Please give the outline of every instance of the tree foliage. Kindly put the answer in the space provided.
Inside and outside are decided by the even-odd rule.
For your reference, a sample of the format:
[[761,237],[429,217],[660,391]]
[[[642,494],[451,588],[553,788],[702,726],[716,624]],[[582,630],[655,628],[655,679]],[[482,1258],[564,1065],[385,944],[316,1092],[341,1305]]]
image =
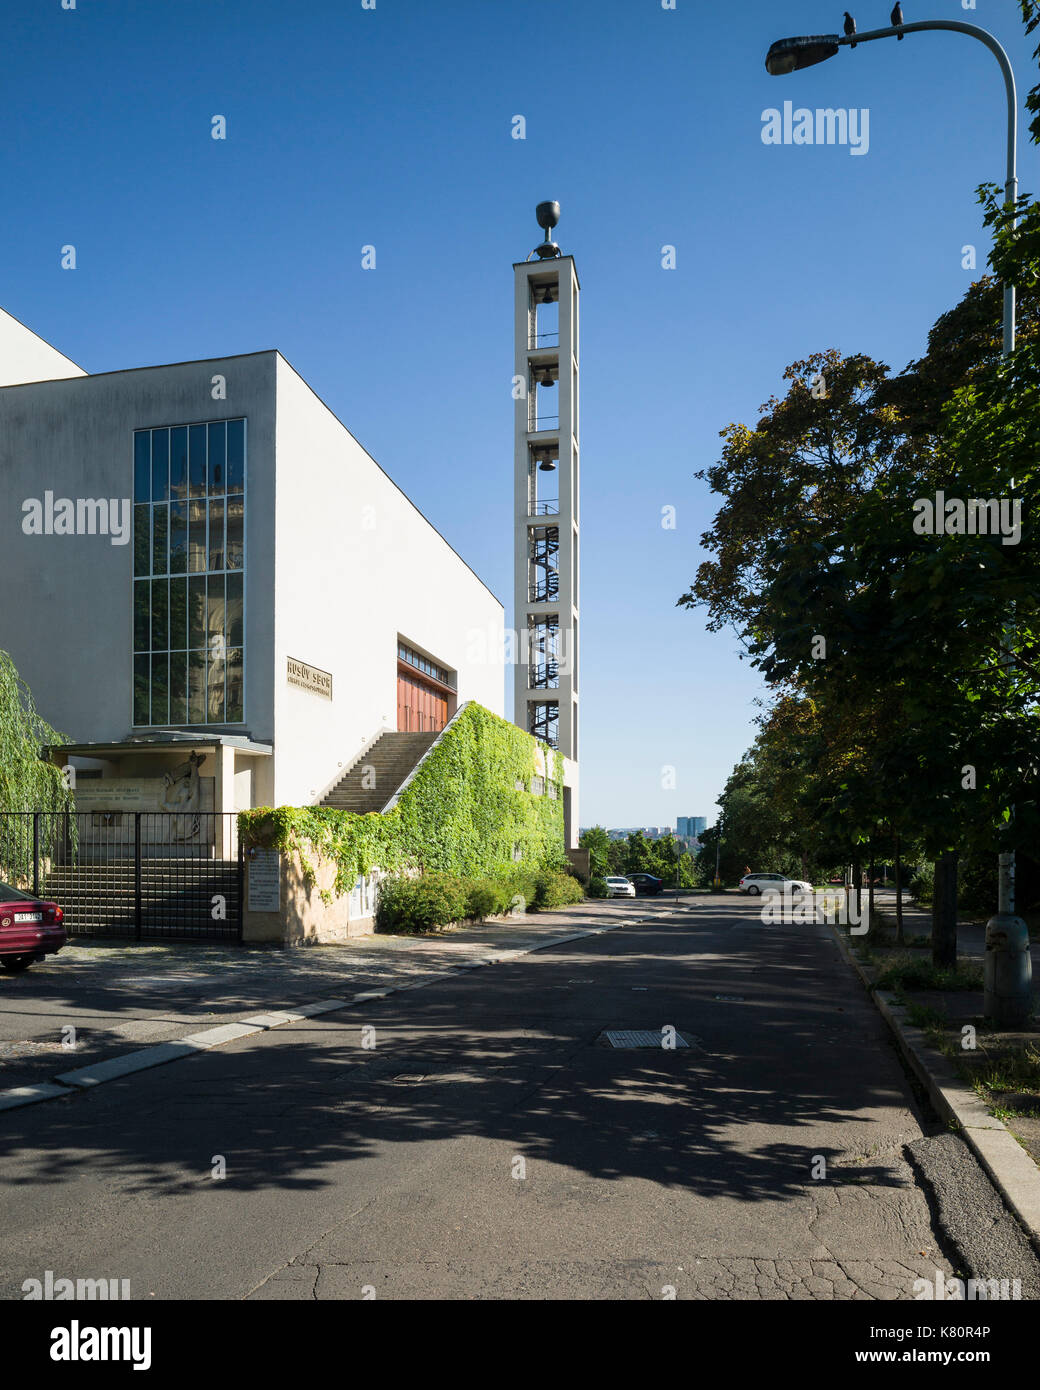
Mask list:
[[[702,542],[708,554],[680,605],[705,608],[709,629],[731,626],[774,694],[754,746],[734,772],[723,796],[722,841],[755,848],[757,870],[793,871],[795,854],[820,864],[837,849],[855,853],[897,835],[937,857],[1035,845],[1040,830],[1037,788],[1040,715],[1040,471],[1040,204],[1026,197],[1009,209],[996,188],[982,187],[979,196],[994,237],[991,268],[931,329],[925,354],[898,373],[864,355],[817,352],[786,369],[787,393],[764,404],[757,426],[728,425],[719,462],[700,474],[721,498],[718,515]],[[1002,357],[1002,282],[1017,285],[1019,316],[1016,352]],[[998,503],[999,527],[967,525],[969,500]],[[1040,28],[1040,0],[1020,0],[1028,33]],[[1028,99],[1034,139],[1040,140],[1040,84]]]
[[64,811],[72,808],[71,794],[59,769],[41,758],[42,748],[68,742],[67,738],[52,728],[37,711],[31,691],[19,675],[9,654],[0,650],[0,811]]

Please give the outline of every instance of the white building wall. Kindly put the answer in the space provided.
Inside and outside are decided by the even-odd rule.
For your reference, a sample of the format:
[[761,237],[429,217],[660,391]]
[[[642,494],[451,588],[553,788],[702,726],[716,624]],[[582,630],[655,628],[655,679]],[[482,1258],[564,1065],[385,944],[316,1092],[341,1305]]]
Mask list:
[[0,310],[0,386],[82,376],[86,375],[83,369],[39,337],[4,310]]
[[[245,416],[247,420],[246,583],[246,721],[228,730],[268,743],[273,734],[271,611],[273,607],[273,492],[275,353],[265,353],[0,388],[0,552],[5,557],[0,587],[0,648],[9,652],[47,721],[77,742],[122,740],[132,732],[132,608],[133,542],[114,546],[106,535],[24,535],[23,502],[51,491],[56,497],[132,499],[134,429]],[[225,379],[227,400],[211,398],[214,374]]]
[[[108,535],[26,535],[22,528],[24,500],[45,497],[133,499],[133,430],[244,416],[247,421],[245,642],[245,721],[239,725],[203,726],[274,744],[274,758],[257,760],[251,789],[254,804],[306,804],[322,793],[377,729],[396,726],[397,634],[458,673],[458,695],[503,714],[502,606],[279,354],[271,352],[87,376],[72,364],[59,379],[60,353],[43,381],[0,387],[0,545],[5,560],[0,586],[0,648],[9,651],[47,721],[77,742],[120,742],[132,733],[132,543],[113,545]],[[288,684],[286,669],[289,656],[333,673],[333,702]],[[213,400],[213,377],[224,377],[226,400]],[[0,319],[0,372],[7,325]],[[244,775],[236,785],[236,799],[248,795]]]
[[[275,758],[274,804],[309,804],[322,795],[368,739],[382,727],[396,729],[397,634],[458,674],[458,702],[473,699],[500,716],[504,713],[503,606],[282,357],[277,358],[277,467],[274,652]],[[287,683],[287,661],[291,657],[332,674],[333,701]]]

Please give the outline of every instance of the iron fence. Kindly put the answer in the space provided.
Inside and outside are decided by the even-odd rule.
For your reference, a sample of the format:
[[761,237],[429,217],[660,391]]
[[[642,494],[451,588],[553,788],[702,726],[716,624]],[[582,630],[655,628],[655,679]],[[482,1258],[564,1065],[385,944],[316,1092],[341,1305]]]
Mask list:
[[72,935],[122,937],[137,940],[171,939],[217,941],[241,941],[244,861],[235,812],[160,812],[94,809],[81,812],[0,812],[0,881],[58,903],[64,911],[66,930]]

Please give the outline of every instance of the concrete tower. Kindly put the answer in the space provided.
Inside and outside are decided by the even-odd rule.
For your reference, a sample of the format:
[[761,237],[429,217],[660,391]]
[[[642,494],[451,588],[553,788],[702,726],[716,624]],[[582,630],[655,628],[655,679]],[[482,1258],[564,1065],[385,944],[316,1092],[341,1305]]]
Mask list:
[[578,683],[579,549],[579,283],[573,257],[563,255],[549,237],[560,217],[558,203],[539,203],[536,214],[545,237],[525,262],[515,264],[515,593],[514,621],[517,631],[514,719],[518,725],[560,751],[565,759],[567,843],[574,846],[577,837]]

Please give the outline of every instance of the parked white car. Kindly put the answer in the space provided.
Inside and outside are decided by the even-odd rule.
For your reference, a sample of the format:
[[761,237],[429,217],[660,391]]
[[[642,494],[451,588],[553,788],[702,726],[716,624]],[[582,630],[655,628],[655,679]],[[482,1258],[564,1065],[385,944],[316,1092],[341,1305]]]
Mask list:
[[753,896],[769,893],[787,894],[793,896],[813,893],[813,887],[809,882],[788,878],[782,874],[770,873],[753,873],[744,876],[739,883],[739,891]]
[[635,885],[627,878],[622,876],[608,876],[605,880],[608,892],[608,897],[636,897]]

